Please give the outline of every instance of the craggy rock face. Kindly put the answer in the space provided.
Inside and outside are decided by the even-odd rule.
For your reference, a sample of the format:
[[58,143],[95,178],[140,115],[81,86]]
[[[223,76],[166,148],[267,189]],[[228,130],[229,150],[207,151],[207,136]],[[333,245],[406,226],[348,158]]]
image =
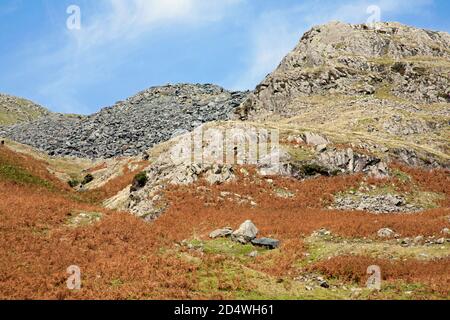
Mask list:
[[317,26],[305,34],[296,48],[284,58],[279,67],[263,81],[241,106],[237,113],[240,118],[268,118],[271,113],[286,115],[286,107],[298,96],[333,94],[356,95],[354,94],[373,95],[379,90],[388,87],[395,96],[417,102],[433,103],[438,102],[448,102],[450,98],[450,90],[448,86],[450,74],[450,34],[443,32],[434,32],[405,26],[395,23],[378,23],[373,30],[365,25],[354,25],[335,22],[322,26]]
[[52,155],[97,158],[109,158],[119,156],[130,156],[137,155],[147,150],[156,144],[166,141],[177,135],[190,131],[207,122],[221,120],[227,120],[234,110],[243,100],[247,93],[242,92],[230,92],[214,85],[198,85],[182,84],[151,88],[111,107],[103,109],[99,113],[89,116],[70,116],[57,114],[42,118],[30,124],[19,125],[0,131],[0,136],[4,136],[16,141],[33,146]]
[[[137,216],[150,220],[157,218],[165,210],[165,202],[162,191],[173,185],[189,185],[203,179],[211,185],[222,184],[233,181],[237,178],[236,173],[239,169],[236,163],[225,163],[221,164],[208,161],[200,162],[195,162],[189,152],[185,158],[173,151],[181,149],[187,150],[192,147],[190,138],[205,128],[200,127],[191,134],[186,134],[172,139],[158,156],[145,170],[148,181],[142,188],[128,187],[104,204],[109,208],[129,211]],[[385,163],[377,158],[359,154],[351,149],[337,150],[331,146],[327,146],[325,151],[316,151],[310,159],[298,162],[290,156],[282,145],[277,148],[273,148],[264,156],[259,157],[256,163],[249,162],[249,158],[242,158],[242,165],[254,165],[257,169],[258,174],[262,176],[281,175],[298,179],[313,178],[319,175],[332,176],[332,175],[362,173],[379,178],[383,178],[389,176],[389,171]],[[325,136],[306,133],[302,139],[311,143],[329,141]],[[212,136],[205,135],[206,139],[202,140],[202,150],[210,150],[218,141]],[[246,124],[238,124],[235,129],[243,129]],[[231,144],[230,137],[224,140],[225,145]]]
[[[171,185],[188,185],[196,182],[201,179],[205,179],[209,184],[220,184],[232,181],[235,177],[234,170],[232,165],[226,165],[210,163],[193,162],[190,158],[177,157],[173,154],[175,146],[183,146],[186,148],[191,146],[190,140],[184,138],[190,134],[186,134],[172,139],[170,144],[145,170],[147,178],[147,183],[142,188],[136,189],[128,187],[114,197],[105,201],[105,206],[112,209],[126,210],[149,221],[157,218],[165,209],[165,202],[161,192]],[[211,141],[207,141],[204,143],[211,143]]]

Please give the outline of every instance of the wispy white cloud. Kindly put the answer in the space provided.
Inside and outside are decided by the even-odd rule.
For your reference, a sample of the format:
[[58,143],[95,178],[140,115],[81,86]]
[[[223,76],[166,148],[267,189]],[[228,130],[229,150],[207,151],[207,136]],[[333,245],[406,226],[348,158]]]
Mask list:
[[[239,52],[233,52],[243,67],[239,69],[232,66],[223,84],[234,89],[253,89],[265,76],[276,68],[280,61],[297,43],[303,33],[312,26],[332,20],[341,20],[349,22],[364,22],[368,16],[366,10],[370,4],[379,5],[382,11],[382,19],[392,19],[403,14],[419,15],[427,5],[432,4],[433,0],[348,0],[340,1],[328,0],[281,1],[275,5],[256,7],[255,2],[248,0],[100,0],[96,1],[80,0],[82,19],[81,30],[67,30],[61,34],[61,28],[48,38],[39,38],[34,45],[27,44],[25,58],[12,76],[25,79],[30,70],[44,75],[35,86],[35,90],[42,100],[51,102],[50,106],[62,111],[87,113],[98,108],[98,105],[85,105],[80,101],[87,101],[86,97],[80,99],[80,94],[97,94],[91,88],[110,83],[117,84],[120,72],[129,67],[137,69],[135,63],[129,61],[130,57],[142,57],[143,63],[147,63],[139,51],[149,50],[149,42],[163,41],[160,46],[167,45],[170,39],[181,39],[176,37],[171,37],[173,33],[188,34],[187,30],[196,36],[203,35],[207,38],[210,26],[214,24],[222,28],[229,26],[233,28],[233,39],[241,43]],[[199,56],[209,54],[200,45],[198,51]],[[204,57],[210,63],[221,63],[213,57]],[[60,10],[53,24],[60,23]],[[147,85],[144,79],[141,85]],[[24,0],[10,0],[19,2]],[[158,58],[165,59],[164,55]]]
[[243,1],[244,0],[223,0],[219,1],[199,0],[102,0],[103,11],[82,24],[82,28],[77,32],[70,33],[76,41],[79,50],[88,50],[94,47],[117,40],[128,41],[135,39],[144,34],[152,31],[157,28],[169,25],[172,27],[189,26],[194,26],[206,23],[216,22],[223,18],[229,8]]

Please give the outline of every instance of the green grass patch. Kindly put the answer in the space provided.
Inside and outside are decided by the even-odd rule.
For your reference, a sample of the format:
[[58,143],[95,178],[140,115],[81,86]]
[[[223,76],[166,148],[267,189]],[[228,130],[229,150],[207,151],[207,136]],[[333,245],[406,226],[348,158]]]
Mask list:
[[351,290],[342,288],[328,289],[317,287],[312,290],[308,290],[305,284],[289,277],[275,277],[247,267],[234,260],[226,260],[214,264],[208,263],[202,264],[196,275],[198,278],[198,290],[204,294],[211,296],[221,295],[227,299],[246,300],[312,300],[349,299],[351,296]]
[[101,220],[102,216],[102,214],[101,213],[93,212],[71,212],[66,222],[68,226],[76,228],[77,227],[87,226],[97,222]]
[[218,254],[236,257],[243,258],[249,258],[248,255],[253,252],[257,250],[259,254],[269,251],[262,248],[256,247],[249,243],[244,245],[233,241],[229,238],[219,238],[212,240],[204,241],[196,239],[191,240],[187,243],[191,248],[196,249],[203,249],[203,252],[210,254]]
[[300,147],[298,148],[291,147],[287,147],[287,151],[293,161],[301,162],[304,161],[308,161],[314,159],[315,155],[315,154],[312,150],[305,148]]
[[112,279],[110,283],[112,287],[119,287],[123,285],[125,283],[120,279]]
[[283,198],[287,199],[292,198],[295,196],[295,193],[283,188],[274,188],[274,191],[277,197]]
[[204,252],[212,254],[222,254],[235,256],[239,256],[243,257],[248,255],[254,251],[262,251],[264,250],[259,250],[252,245],[248,244],[244,245],[230,240],[231,239],[217,239],[205,242],[204,247]]
[[397,169],[392,169],[394,170],[391,170],[393,176],[397,178],[402,182],[407,183],[412,181],[411,177],[409,175],[402,171]]
[[1,105],[0,106],[0,125],[12,125],[18,123],[34,120],[38,118],[48,114],[48,112],[44,109],[36,109],[29,107],[31,103],[23,99],[17,99],[16,101],[17,105],[16,109],[17,108],[21,108],[19,109],[23,112],[14,111],[14,106],[12,110],[8,109]]
[[439,203],[446,198],[444,194],[424,191],[416,191],[406,197],[407,202],[424,209],[432,209],[439,208]]
[[42,179],[33,175],[26,170],[17,166],[10,164],[0,157],[0,178],[22,184],[34,185],[44,187],[48,189],[53,189],[53,185],[48,181]]

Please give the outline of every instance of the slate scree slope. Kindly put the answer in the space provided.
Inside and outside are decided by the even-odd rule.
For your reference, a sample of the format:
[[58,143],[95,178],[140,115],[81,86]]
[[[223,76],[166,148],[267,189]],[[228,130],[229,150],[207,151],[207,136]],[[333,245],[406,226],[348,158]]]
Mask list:
[[229,119],[235,108],[239,106],[246,94],[245,92],[229,92],[218,86],[209,84],[179,84],[151,88],[123,101],[117,102],[114,106],[106,108],[95,114],[88,116],[53,114],[40,118],[35,121],[24,124],[19,124],[0,130],[0,136],[5,136],[13,140],[29,145],[46,152],[51,155],[97,158],[109,158],[119,156],[133,156],[143,152],[156,144],[166,141],[175,136],[192,130],[206,122]]

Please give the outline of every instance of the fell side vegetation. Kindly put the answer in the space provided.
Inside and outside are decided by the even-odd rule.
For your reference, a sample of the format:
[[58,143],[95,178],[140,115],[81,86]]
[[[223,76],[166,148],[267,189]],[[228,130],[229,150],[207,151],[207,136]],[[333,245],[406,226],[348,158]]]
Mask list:
[[[377,229],[390,226],[403,236],[440,236],[441,230],[449,225],[449,187],[448,172],[441,170],[428,171],[397,167],[412,178],[408,184],[399,179],[385,180],[368,179],[362,175],[329,177],[300,181],[283,177],[259,177],[251,167],[245,168],[249,174],[239,174],[238,182],[215,186],[211,186],[202,181],[195,185],[170,188],[165,195],[171,204],[165,213],[153,223],[147,223],[129,214],[106,210],[98,204],[103,197],[130,184],[136,173],[131,171],[114,181],[109,182],[102,191],[95,190],[78,193],[51,175],[41,161],[1,147],[0,152],[1,165],[10,165],[32,177],[48,182],[52,188],[3,176],[0,181],[1,200],[0,205],[0,297],[6,299],[205,299],[323,299],[448,298],[448,276],[444,271],[448,266],[448,252],[427,260],[410,259],[405,263],[399,260],[347,254],[331,258],[318,255],[306,240],[314,231],[325,228],[345,239],[368,239],[391,247],[390,241],[377,239]],[[363,212],[350,212],[326,209],[334,194],[365,184],[379,186],[391,183],[398,189],[416,188],[445,194],[445,198],[437,208],[414,214],[376,215]],[[236,228],[246,219],[252,219],[260,230],[260,235],[281,239],[280,249],[271,251],[239,245],[227,239],[211,241],[207,235],[214,229],[226,226]],[[363,268],[366,263],[379,263],[386,269],[385,284],[381,292],[372,292],[362,289],[365,275]],[[76,264],[82,269],[82,291],[71,291],[66,288],[67,268]],[[327,289],[320,287],[311,289],[298,278],[310,274],[318,274],[326,278],[331,287]],[[257,205],[252,206],[224,194],[235,194],[252,198]],[[280,189],[290,193],[291,197],[280,197]],[[255,259],[247,255],[253,250],[260,252]],[[354,266],[352,259],[356,259],[360,262]],[[413,292],[405,296],[404,290]]]

